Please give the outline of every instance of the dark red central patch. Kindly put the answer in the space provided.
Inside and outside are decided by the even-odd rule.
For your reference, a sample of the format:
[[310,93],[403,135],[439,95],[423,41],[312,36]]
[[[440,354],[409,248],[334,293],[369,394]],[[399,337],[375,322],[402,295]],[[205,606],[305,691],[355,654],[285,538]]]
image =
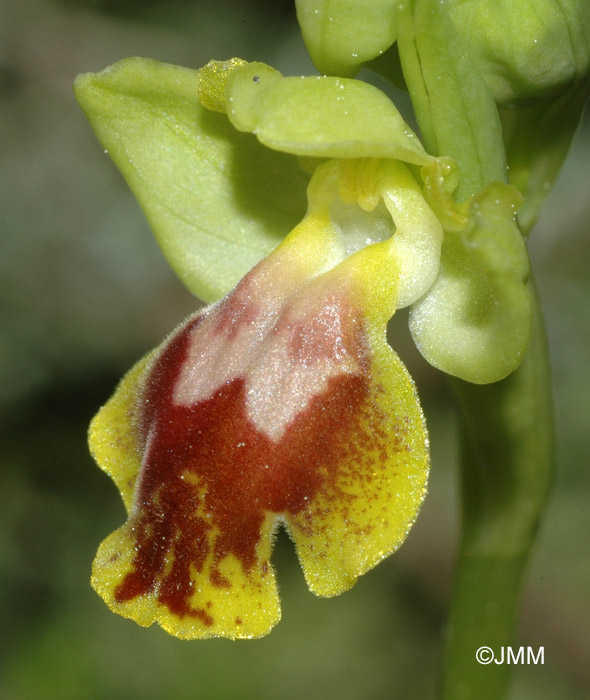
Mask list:
[[[115,597],[120,603],[154,590],[158,581],[158,600],[177,615],[192,615],[211,625],[212,619],[206,609],[195,610],[188,604],[193,592],[191,585],[191,567],[201,573],[209,553],[208,533],[213,526],[219,529],[213,554],[214,567],[210,579],[213,585],[223,587],[231,585],[216,568],[227,554],[235,555],[247,573],[255,565],[257,546],[266,512],[299,514],[325,484],[336,483],[342,461],[359,456],[371,438],[363,433],[360,422],[369,393],[368,380],[364,375],[344,374],[329,380],[326,390],[312,399],[307,406],[288,426],[280,441],[275,442],[257,429],[247,417],[245,378],[239,377],[220,387],[213,396],[192,406],[175,406],[172,399],[176,381],[186,358],[191,332],[199,322],[198,316],[174,337],[158,358],[147,379],[140,430],[145,452],[137,488],[134,516],[131,522],[136,540],[134,568],[116,588]],[[170,571],[164,572],[168,552],[174,556]]]

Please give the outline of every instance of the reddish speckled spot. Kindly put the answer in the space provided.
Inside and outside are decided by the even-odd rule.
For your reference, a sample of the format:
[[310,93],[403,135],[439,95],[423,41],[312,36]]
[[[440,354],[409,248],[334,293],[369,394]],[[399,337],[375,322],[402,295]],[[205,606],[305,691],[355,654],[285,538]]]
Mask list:
[[213,585],[219,588],[230,588],[232,583],[215,568],[210,575],[210,580]]
[[[204,609],[191,608],[193,571],[201,572],[210,553],[209,533],[214,526],[220,531],[213,544],[213,567],[209,579],[214,586],[227,587],[232,583],[219,572],[218,565],[229,554],[236,556],[247,574],[256,565],[256,550],[266,512],[298,514],[310,504],[318,492],[337,494],[339,508],[345,508],[345,498],[338,494],[337,484],[355,473],[355,478],[370,479],[370,470],[363,472],[362,452],[374,442],[375,433],[367,434],[361,425],[370,407],[368,379],[364,374],[341,374],[330,379],[324,392],[313,397],[288,426],[278,443],[256,429],[247,416],[245,380],[240,376],[223,385],[209,398],[190,406],[173,404],[174,386],[186,357],[191,333],[199,322],[197,316],[172,338],[155,362],[146,381],[142,414],[139,423],[144,455],[130,523],[137,543],[132,570],[115,589],[115,600],[122,602],[155,591],[160,603],[179,616],[190,615],[212,625],[211,615]],[[261,571],[268,571],[268,562],[261,562]],[[366,355],[359,364],[366,365]]]
[[288,337],[288,359],[304,364],[310,364],[319,360],[335,358],[341,360],[345,354],[364,361],[364,351],[365,341],[362,324],[355,323],[356,309],[345,305],[342,298],[332,297],[325,300],[317,314],[310,319],[296,319],[292,321],[287,317],[281,319],[277,327],[277,331],[286,333]]
[[230,294],[222,300],[216,310],[217,321],[214,332],[217,334],[224,333],[229,340],[233,339],[237,334],[242,326],[250,324],[255,321],[258,315],[258,310],[257,306],[251,299],[249,278],[245,278]]

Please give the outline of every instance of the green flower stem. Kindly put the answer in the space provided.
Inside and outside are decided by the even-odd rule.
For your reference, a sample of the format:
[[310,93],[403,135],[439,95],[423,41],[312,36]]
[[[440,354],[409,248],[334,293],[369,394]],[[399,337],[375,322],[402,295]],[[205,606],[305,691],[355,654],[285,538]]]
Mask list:
[[[449,622],[441,698],[445,700],[500,700],[505,697],[511,665],[477,662],[476,651],[486,645],[499,657],[512,644],[523,575],[551,483],[553,462],[553,419],[548,355],[543,322],[532,281],[531,293],[534,309],[533,331],[526,357],[517,370],[500,382],[481,385],[455,380],[454,384],[460,403],[463,454],[461,476],[462,498],[462,529]],[[400,60],[421,131],[430,152],[453,157],[460,167],[460,185],[455,194],[460,202],[494,181],[506,181],[506,156],[498,112],[491,95],[466,47],[462,45],[443,5],[435,0],[406,0],[398,6]]]
[[460,403],[463,452],[461,479],[462,485],[462,532],[449,622],[442,695],[443,699],[499,700],[505,697],[511,666],[506,664],[479,664],[475,654],[481,646],[490,647],[496,655],[512,643],[518,612],[518,601],[525,568],[552,481],[554,456],[552,403],[548,356],[544,327],[532,282],[531,289],[536,309],[532,338],[527,355],[519,368],[503,381],[487,385],[475,385],[456,380],[454,384]]

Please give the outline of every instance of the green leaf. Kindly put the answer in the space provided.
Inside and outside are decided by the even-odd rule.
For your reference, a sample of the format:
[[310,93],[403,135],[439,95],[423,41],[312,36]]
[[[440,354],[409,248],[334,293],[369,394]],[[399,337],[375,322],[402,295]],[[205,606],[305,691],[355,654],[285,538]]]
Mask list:
[[226,106],[229,118],[238,129],[252,131],[262,143],[270,148],[302,156],[311,156],[319,158],[355,158],[364,157],[393,158],[419,165],[426,165],[433,161],[389,98],[375,87],[361,81],[326,76],[278,78],[265,64],[251,63],[234,69],[227,81]]
[[439,276],[427,294],[412,307],[410,313],[410,329],[416,345],[428,362],[447,373],[473,383],[482,384],[498,381],[511,373],[520,363],[525,354],[531,331],[531,302],[526,283],[529,271],[528,258],[522,237],[514,220],[516,206],[521,200],[514,188],[498,183],[491,186],[472,200],[469,223],[464,231],[447,233],[443,244]]
[[139,202],[168,261],[187,287],[205,301],[215,300],[231,289],[249,269],[272,250],[303,216],[306,210],[306,187],[309,176],[300,170],[296,158],[263,148],[252,135],[236,132],[225,115],[203,109],[198,100],[198,72],[142,58],[131,58],[119,62],[99,73],[79,75],[74,86],[76,96],[99,139],[124,176]]
[[306,46],[314,64],[321,73],[350,77],[355,75],[364,63],[384,53],[394,42],[396,37],[395,14],[395,6],[398,0],[365,0],[361,3],[356,0],[296,0],[297,17]]

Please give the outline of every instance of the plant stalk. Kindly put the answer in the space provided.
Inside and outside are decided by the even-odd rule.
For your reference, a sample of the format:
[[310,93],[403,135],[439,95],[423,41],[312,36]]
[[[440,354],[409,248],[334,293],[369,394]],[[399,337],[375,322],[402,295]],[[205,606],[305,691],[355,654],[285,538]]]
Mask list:
[[[552,399],[548,354],[544,325],[532,281],[531,294],[535,309],[532,336],[527,354],[519,368],[503,381],[487,385],[474,385],[455,379],[454,386],[460,403],[462,452],[461,479],[462,529],[447,635],[441,698],[445,700],[500,700],[506,696],[511,666],[505,662],[508,648],[513,643],[521,588],[526,566],[553,478],[554,451]],[[475,653],[483,646],[489,647],[498,661],[505,655],[504,663],[479,663]]]

